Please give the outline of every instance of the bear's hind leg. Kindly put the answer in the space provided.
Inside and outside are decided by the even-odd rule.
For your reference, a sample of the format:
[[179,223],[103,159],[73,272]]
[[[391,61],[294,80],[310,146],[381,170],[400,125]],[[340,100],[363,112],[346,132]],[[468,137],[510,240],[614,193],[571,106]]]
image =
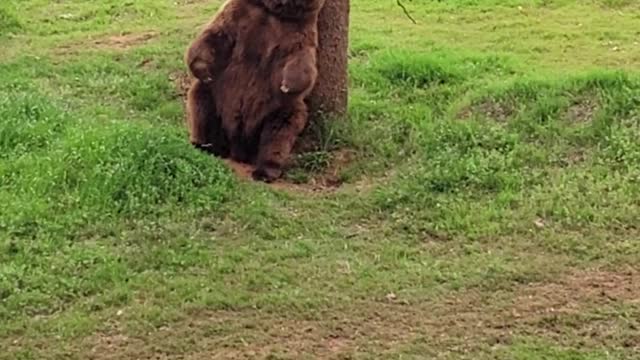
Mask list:
[[221,157],[228,157],[229,153],[229,146],[227,138],[222,127],[221,120],[216,112],[214,99],[210,87],[199,80],[195,80],[191,88],[188,93],[187,110],[187,119],[190,135],[190,141],[193,146],[199,149]]
[[306,105],[301,102],[290,109],[278,112],[268,119],[264,125],[261,133],[257,158],[256,163],[256,170],[252,173],[252,177],[256,180],[267,182],[271,182],[279,178],[282,174],[283,168],[286,162],[289,158],[293,147],[299,135],[304,129],[306,125],[308,116]]
[[242,130],[237,130],[235,134],[231,137],[230,151],[231,157],[233,160],[241,163],[250,164],[255,156],[256,149],[253,144],[258,141],[253,141],[244,137],[240,132]]

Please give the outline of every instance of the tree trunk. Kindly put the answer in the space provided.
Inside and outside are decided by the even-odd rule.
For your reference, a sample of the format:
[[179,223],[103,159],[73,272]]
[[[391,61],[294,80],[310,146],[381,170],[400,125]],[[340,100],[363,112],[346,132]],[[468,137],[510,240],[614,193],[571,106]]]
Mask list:
[[318,65],[319,76],[314,90],[309,98],[311,121],[315,122],[322,117],[339,117],[346,114],[348,102],[348,40],[350,4],[350,0],[327,0],[319,16],[318,25],[319,38]]

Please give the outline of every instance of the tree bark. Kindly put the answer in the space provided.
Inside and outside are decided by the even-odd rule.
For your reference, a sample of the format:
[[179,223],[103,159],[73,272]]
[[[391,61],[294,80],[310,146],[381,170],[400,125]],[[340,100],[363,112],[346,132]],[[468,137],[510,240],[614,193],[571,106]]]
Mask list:
[[350,0],[327,0],[319,16],[318,25],[319,40],[318,57],[318,79],[314,90],[309,98],[311,121],[314,122],[323,117],[340,117],[346,114],[348,103],[348,59],[349,27]]

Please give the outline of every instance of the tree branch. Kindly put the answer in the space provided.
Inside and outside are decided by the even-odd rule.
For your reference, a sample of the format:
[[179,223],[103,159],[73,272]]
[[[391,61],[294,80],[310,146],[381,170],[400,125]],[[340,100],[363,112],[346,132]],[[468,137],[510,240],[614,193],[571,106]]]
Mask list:
[[404,5],[401,0],[396,0],[398,6],[401,7],[405,15],[415,24],[417,24],[417,23],[413,17],[410,14]]

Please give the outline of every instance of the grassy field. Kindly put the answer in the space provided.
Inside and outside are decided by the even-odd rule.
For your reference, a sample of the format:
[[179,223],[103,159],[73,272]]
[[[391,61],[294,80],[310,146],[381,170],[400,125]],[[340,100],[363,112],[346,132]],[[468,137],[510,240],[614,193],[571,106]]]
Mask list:
[[0,359],[219,359],[227,358],[314,359],[640,359],[640,51],[640,5],[635,0],[458,0],[405,2],[418,24],[412,24],[392,0],[352,0],[350,119],[319,129],[322,141],[317,150],[299,156],[285,183],[272,186],[239,180],[222,162],[190,149],[183,124],[183,50],[221,3],[217,1],[112,0],[86,1],[5,0],[0,3]]

